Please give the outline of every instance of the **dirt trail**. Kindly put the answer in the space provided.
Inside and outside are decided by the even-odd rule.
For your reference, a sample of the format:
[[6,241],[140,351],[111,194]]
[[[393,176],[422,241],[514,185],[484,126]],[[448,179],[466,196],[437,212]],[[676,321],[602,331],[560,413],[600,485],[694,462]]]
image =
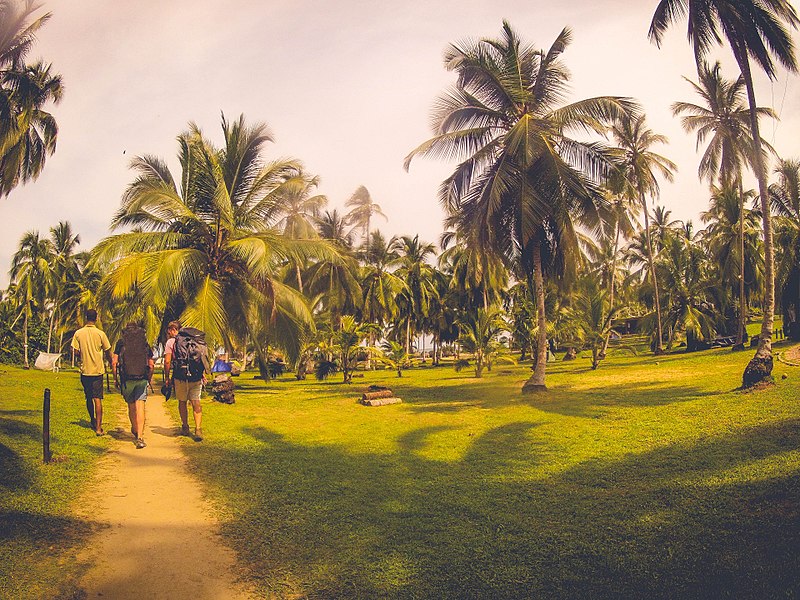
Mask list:
[[234,553],[222,543],[217,533],[218,525],[202,496],[200,484],[186,469],[186,459],[181,449],[182,440],[165,409],[163,396],[152,396],[147,399],[146,448],[138,450],[134,447],[124,402],[116,393],[103,402],[108,412],[117,408],[116,421],[119,425],[110,434],[114,439],[112,450],[103,460],[91,489],[81,503],[80,516],[103,525],[81,557],[91,565],[80,583],[88,598],[125,599],[215,600],[253,598],[234,578]]

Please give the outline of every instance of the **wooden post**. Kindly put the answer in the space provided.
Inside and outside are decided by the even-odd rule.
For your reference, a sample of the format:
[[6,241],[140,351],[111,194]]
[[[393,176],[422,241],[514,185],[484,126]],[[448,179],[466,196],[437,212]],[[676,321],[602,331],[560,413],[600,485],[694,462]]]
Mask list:
[[50,415],[51,393],[51,389],[47,388],[44,391],[43,416],[43,459],[45,463],[50,463],[52,456],[50,448]]

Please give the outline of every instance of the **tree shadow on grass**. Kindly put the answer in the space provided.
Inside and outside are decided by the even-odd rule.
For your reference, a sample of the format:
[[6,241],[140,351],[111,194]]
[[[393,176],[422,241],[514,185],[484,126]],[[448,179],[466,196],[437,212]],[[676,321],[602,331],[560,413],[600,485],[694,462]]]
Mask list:
[[[35,438],[41,437],[41,428],[38,426],[18,418],[8,418],[2,415],[11,414],[15,414],[15,416],[24,416],[18,413],[25,413],[30,412],[36,415],[35,411],[0,411],[0,434],[11,436],[25,436]],[[37,414],[41,419],[41,412]]]
[[628,407],[655,407],[690,401],[703,397],[720,395],[729,391],[710,390],[692,386],[676,386],[671,382],[653,381],[624,383],[616,385],[603,385],[589,390],[564,384],[544,393],[523,395],[520,390],[509,386],[499,388],[496,381],[478,381],[454,385],[448,385],[440,396],[435,390],[409,385],[402,390],[403,399],[411,411],[449,413],[474,408],[493,409],[524,404],[540,410],[571,416],[597,418],[613,406]]
[[[410,432],[399,440],[397,452],[386,454],[354,454],[339,446],[305,446],[261,427],[244,430],[259,443],[248,449],[203,446],[190,453],[199,472],[217,473],[216,482],[236,499],[232,517],[223,524],[224,533],[264,592],[282,597],[297,593],[309,598],[727,598],[789,597],[800,591],[797,551],[800,538],[800,475],[787,456],[800,445],[800,421],[792,420],[696,442],[671,445],[642,454],[589,460],[548,477],[540,472],[548,448],[537,441],[536,423],[510,423],[478,436],[461,460],[449,462],[426,459],[422,451],[433,436],[446,432],[446,428],[426,428]],[[768,465],[785,467],[765,476]]]
[[85,599],[87,595],[79,589],[78,584],[71,570],[65,571],[64,560],[71,560],[71,553],[87,542],[100,525],[94,522],[66,516],[57,516],[41,513],[0,509],[0,578],[6,587],[0,592],[0,598],[57,598],[67,600]]
[[0,489],[19,491],[29,489],[33,483],[33,477],[31,471],[19,454],[0,442]]

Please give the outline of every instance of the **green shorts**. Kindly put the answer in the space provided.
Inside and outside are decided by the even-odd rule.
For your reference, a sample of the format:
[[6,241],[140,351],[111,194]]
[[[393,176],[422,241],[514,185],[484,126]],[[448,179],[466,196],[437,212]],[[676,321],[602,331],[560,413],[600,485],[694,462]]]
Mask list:
[[148,379],[133,379],[122,382],[121,387],[121,392],[126,402],[131,403],[141,400],[146,402],[147,396]]

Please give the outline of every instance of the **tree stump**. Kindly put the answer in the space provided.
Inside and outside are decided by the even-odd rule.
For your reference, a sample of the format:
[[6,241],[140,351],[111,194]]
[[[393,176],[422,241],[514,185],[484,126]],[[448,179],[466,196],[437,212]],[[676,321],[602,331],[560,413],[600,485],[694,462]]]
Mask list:
[[570,347],[565,354],[562,360],[564,361],[568,361],[575,360],[577,357],[577,351],[575,347]]

